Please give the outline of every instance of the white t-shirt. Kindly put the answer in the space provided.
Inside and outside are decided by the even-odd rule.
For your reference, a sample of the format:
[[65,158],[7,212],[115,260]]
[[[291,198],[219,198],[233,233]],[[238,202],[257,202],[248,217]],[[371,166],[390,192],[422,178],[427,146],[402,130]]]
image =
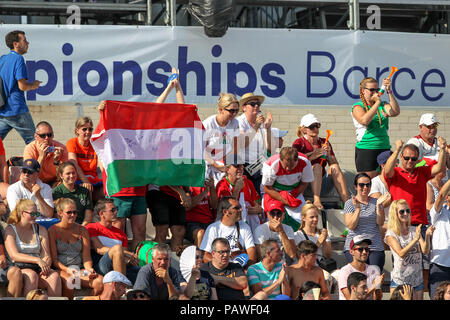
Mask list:
[[[354,272],[360,272],[360,271],[355,269],[351,264],[347,264],[339,270],[338,282],[339,290],[339,300],[347,300],[342,292],[342,288],[347,288],[347,280],[349,275]],[[375,265],[366,265],[366,270],[363,272],[361,272],[367,276],[367,286],[370,288],[373,282],[380,273],[379,267]],[[380,289],[381,287],[380,285],[375,289]],[[369,298],[372,299],[372,297]]]
[[445,267],[450,267],[450,211],[448,206],[444,205],[440,213],[437,213],[434,205],[430,211],[431,223],[436,229],[433,234],[432,241],[431,262]]
[[[302,241],[307,240],[304,235],[302,231],[299,230],[294,233],[295,246],[296,244],[296,246]],[[320,234],[317,232],[314,236],[308,235],[307,235],[309,240],[315,243],[318,241]],[[317,253],[322,256],[323,254],[322,250],[322,246],[319,248]],[[331,240],[329,237],[329,235],[327,235],[326,242],[331,242]]]
[[[265,137],[266,133],[266,129],[260,127],[256,133],[254,137],[250,142],[247,148],[245,148],[245,163],[249,163],[251,164],[255,162],[261,156],[265,154],[266,148]],[[243,114],[235,119],[238,119],[240,131],[248,135],[255,130],[253,128],[247,119],[245,114]]]
[[[262,224],[256,228],[254,235],[254,240],[255,244],[261,245],[265,240],[271,240],[269,239],[277,240],[279,245],[281,249],[282,247],[282,243],[281,238],[278,232],[272,231],[271,231],[269,226],[269,222],[265,222],[267,223]],[[290,240],[294,239],[294,233],[292,227],[288,226],[289,225],[282,224],[283,229],[288,239]]]
[[438,145],[437,138],[434,139],[434,141],[433,145],[430,145],[421,138],[414,137],[410,139],[409,139],[405,145],[408,144],[412,144],[416,145],[419,149],[419,159],[426,158],[438,161],[440,147]]
[[[221,221],[216,221],[207,227],[204,236],[200,245],[200,249],[207,252],[212,252],[211,247],[212,243],[215,239],[220,237],[225,238],[229,241],[230,245],[231,252],[240,251],[236,241],[237,237],[237,229],[235,225],[231,226],[227,226],[223,225]],[[250,228],[244,221],[239,221],[240,233],[239,242],[244,249],[247,249],[255,246],[252,233]]]
[[[38,201],[34,193],[31,192],[26,188],[21,180],[20,180],[15,183],[9,186],[7,190],[7,199],[8,205],[11,211],[13,211],[17,203],[21,199],[32,199],[38,208]],[[36,182],[40,187],[40,193],[43,198],[48,205],[53,208],[54,206],[51,187],[48,184],[44,183],[38,178]]]
[[[369,195],[370,196],[375,193],[379,193],[382,195],[388,192],[390,192],[389,191],[381,180],[380,175],[378,175],[371,180],[372,185],[371,188]],[[388,206],[384,208],[385,216],[385,223],[387,223],[388,219],[389,210],[390,206]]]
[[[239,122],[235,119],[229,121],[227,125],[224,127],[219,126],[216,119],[216,115],[211,115],[203,121],[203,125],[205,128],[204,136],[208,144],[208,148],[214,149],[214,153],[210,154],[211,158],[215,160],[223,160],[224,156],[229,153],[233,151],[233,139],[240,135]],[[225,148],[225,154],[223,153]]]

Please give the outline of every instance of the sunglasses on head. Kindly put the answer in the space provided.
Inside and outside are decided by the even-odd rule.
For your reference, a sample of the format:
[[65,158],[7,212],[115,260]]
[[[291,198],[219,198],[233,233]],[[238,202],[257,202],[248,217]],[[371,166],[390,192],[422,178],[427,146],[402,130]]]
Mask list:
[[37,211],[27,212],[29,211],[22,211],[28,214],[32,217],[37,217],[41,216],[41,213]]
[[408,209],[402,209],[398,211],[400,215],[409,214],[411,213],[411,211],[408,207]]
[[91,127],[84,127],[80,129],[84,132],[88,131],[91,132],[93,131],[93,128]]
[[308,127],[310,130],[317,129],[315,128],[319,129],[321,126],[321,124],[319,123],[315,123],[311,125]]
[[245,104],[248,105],[249,105],[253,107],[260,106],[261,106],[261,103],[259,102],[249,102]]
[[237,114],[239,111],[239,109],[223,109],[225,110],[232,114]]
[[53,135],[53,133],[49,133],[39,134],[37,132],[37,134],[40,138],[45,139],[46,137],[51,138]]
[[403,158],[405,161],[409,161],[410,160],[414,162],[418,160],[418,159],[417,157],[413,157],[403,156]]
[[378,88],[363,88],[367,90],[368,90],[372,93],[377,92],[381,89]]
[[365,187],[370,188],[371,187],[371,183],[358,183],[358,185],[360,188],[364,188]]

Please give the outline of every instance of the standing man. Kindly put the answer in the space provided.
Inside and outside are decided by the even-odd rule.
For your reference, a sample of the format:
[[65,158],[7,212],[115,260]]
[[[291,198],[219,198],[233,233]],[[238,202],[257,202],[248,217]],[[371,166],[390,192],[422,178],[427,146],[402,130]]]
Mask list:
[[23,55],[27,53],[29,44],[23,31],[16,30],[8,33],[5,38],[6,45],[11,50],[9,54],[5,55],[0,58],[0,77],[2,78],[4,91],[7,99],[4,108],[0,109],[0,137],[3,141],[11,129],[16,129],[19,133],[26,144],[28,144],[34,140],[34,136],[35,126],[26,102],[24,92],[37,89],[41,82],[36,80],[31,83],[27,82],[28,76],[26,65]]

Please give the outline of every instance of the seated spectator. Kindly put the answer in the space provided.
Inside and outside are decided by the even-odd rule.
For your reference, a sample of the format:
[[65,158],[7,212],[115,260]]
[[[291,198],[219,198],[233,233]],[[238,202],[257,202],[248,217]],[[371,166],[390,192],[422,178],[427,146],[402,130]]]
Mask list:
[[50,248],[53,266],[59,272],[62,282],[63,296],[73,299],[74,292],[74,288],[93,288],[93,295],[101,294],[103,287],[102,281],[103,277],[94,271],[90,250],[90,240],[88,230],[76,222],[76,218],[78,213],[75,201],[67,198],[61,198],[55,201],[57,212],[61,221],[48,229],[49,234]]
[[[68,159],[78,166],[77,173],[79,174],[77,184],[80,184],[92,192],[92,197],[94,205],[98,199],[104,198],[102,178],[98,176],[97,166],[103,171],[102,164],[98,161],[98,157],[90,142],[91,135],[94,129],[92,119],[86,116],[77,119],[75,126],[75,137],[67,141],[66,146],[68,154]],[[83,183],[83,181],[88,181],[88,183]]]
[[347,281],[347,290],[348,290],[350,294],[350,299],[348,300],[367,300],[368,296],[367,276],[365,274],[358,272],[353,272],[348,276]]
[[250,265],[257,261],[257,254],[253,239],[253,236],[249,226],[241,220],[241,216],[242,208],[238,201],[230,197],[224,197],[219,201],[218,210],[218,220],[207,228],[201,244],[200,249],[204,251],[204,261],[208,262],[212,260],[212,253],[213,249],[212,244],[217,237],[225,238],[229,242],[231,259],[243,253],[247,254],[249,258],[247,265]]
[[34,136],[35,140],[27,145],[24,150],[23,159],[33,159],[37,160],[41,168],[39,175],[39,179],[52,187],[57,179],[56,167],[62,163],[68,160],[67,148],[61,143],[54,140],[54,133],[50,124],[45,121],[41,121],[36,126],[36,132]]
[[[308,114],[302,117],[300,124],[297,130],[298,139],[294,141],[293,146],[297,151],[302,153],[307,156],[311,163],[314,174],[314,179],[311,183],[311,187],[314,200],[314,204],[320,211],[324,208],[321,202],[320,198],[322,187],[330,177],[344,204],[349,198],[349,194],[345,178],[341,170],[330,142],[325,143],[326,139],[319,137],[319,129],[321,124],[314,114]],[[325,169],[328,162],[329,167],[328,174]]]
[[450,281],[450,193],[450,180],[448,180],[440,190],[433,207],[430,211],[431,223],[435,228],[433,235],[429,274],[430,297],[434,297],[439,283],[446,281]]
[[390,211],[388,225],[388,229],[385,237],[385,241],[389,246],[393,256],[393,269],[391,272],[391,279],[390,292],[392,293],[397,286],[405,284],[410,285],[414,288],[414,300],[423,300],[423,295],[424,287],[423,280],[422,253],[428,254],[430,250],[430,244],[434,228],[433,225],[427,229],[425,240],[421,235],[421,225],[415,227],[411,226],[410,208],[405,200],[401,199],[393,201],[390,207]]
[[146,265],[141,268],[137,276],[133,289],[138,290],[143,290],[149,295],[151,300],[177,300],[182,291],[180,283],[185,282],[179,271],[170,266],[170,247],[166,244],[159,243],[152,248],[152,263]]
[[95,271],[103,276],[113,270],[120,272],[125,275],[134,283],[139,269],[137,256],[135,253],[128,251],[128,240],[126,234],[121,230],[113,226],[113,222],[117,219],[117,209],[112,199],[100,199],[93,210],[100,216],[100,221],[95,223],[91,223],[86,226],[91,240],[91,252]]
[[294,239],[294,232],[291,227],[282,223],[285,216],[284,206],[278,202],[272,202],[267,209],[269,220],[257,228],[254,233],[254,242],[256,246],[258,257],[262,259],[263,255],[261,251],[261,246],[263,242],[272,239],[276,240],[279,246],[288,257],[292,260],[297,257],[297,251]]
[[[299,291],[298,299],[296,300],[316,300],[313,289],[318,289],[320,294],[320,291],[321,288],[319,284],[312,281],[306,281],[302,286]],[[319,301],[321,297],[319,293],[319,297]]]
[[132,284],[128,278],[121,273],[116,271],[110,271],[104,276],[103,281],[103,291],[99,295],[93,296],[87,296],[82,299],[85,300],[121,300],[121,297],[126,293],[126,289],[132,286]]
[[89,190],[82,186],[76,184],[77,176],[76,170],[74,164],[69,161],[62,163],[58,168],[58,175],[61,181],[60,184],[53,188],[52,193],[53,199],[55,200],[62,198],[68,198],[73,200],[76,204],[76,209],[78,213],[76,216],[76,223],[85,226],[93,221],[93,207],[91,197]]
[[230,245],[227,239],[218,237],[212,242],[211,247],[212,259],[201,266],[201,270],[208,271],[215,281],[218,300],[245,300],[245,296],[243,290],[247,288],[248,282],[243,268],[237,263],[230,262],[230,256],[231,250]]
[[289,281],[290,289],[290,295],[293,300],[297,300],[299,295],[300,289],[306,281],[312,281],[318,283],[321,288],[321,295],[323,300],[330,300],[330,294],[326,285],[323,271],[320,267],[316,266],[316,261],[318,257],[317,253],[318,249],[317,245],[313,242],[309,240],[306,240],[299,243],[298,248],[298,253],[299,259],[298,263],[292,265],[287,268],[287,277]]
[[155,227],[155,237],[154,241],[160,243],[166,243],[169,228],[171,232],[170,246],[172,251],[177,251],[177,248],[182,247],[186,228],[186,208],[190,208],[192,201],[191,196],[186,190],[187,188],[179,186],[163,186],[149,185],[146,197],[147,206],[151,214],[153,226]]
[[281,202],[285,207],[287,213],[283,222],[292,227],[294,231],[299,228],[301,221],[301,208],[305,201],[303,193],[309,183],[314,180],[311,164],[305,155],[298,153],[293,147],[285,147],[281,149],[280,154],[273,155],[264,163],[262,171],[263,176],[262,183],[264,190],[264,208],[269,207],[269,203],[273,201]]
[[51,218],[54,216],[54,207],[52,193],[50,186],[43,182],[38,178],[40,169],[39,163],[33,159],[26,159],[23,163],[20,176],[20,180],[9,186],[7,193],[7,199],[8,205],[11,211],[13,210],[20,199],[31,199],[35,204],[44,217]]
[[413,300],[413,289],[411,285],[403,284],[405,285],[401,285],[397,286],[393,291],[392,289],[390,300]]
[[3,234],[3,228],[0,228],[0,284],[7,285],[7,296],[18,297],[21,295],[22,281],[22,275],[19,269],[15,267],[10,267],[15,269],[8,274],[8,264],[7,257],[5,249]]
[[[23,199],[18,202],[8,219],[8,225],[5,230],[5,245],[10,262],[10,266],[7,276],[16,276],[15,273],[19,273],[23,281],[23,286],[14,289],[20,291],[24,288],[22,296],[26,296],[28,292],[39,287],[47,290],[49,296],[61,296],[61,280],[58,273],[51,269],[51,260],[48,233],[46,228],[40,227],[35,220],[40,215],[34,202],[28,199]],[[13,294],[16,296],[17,292]]]
[[280,294],[290,295],[290,290],[288,280],[287,281],[285,266],[282,265],[282,251],[276,240],[265,240],[261,246],[261,251],[262,261],[252,265],[248,268],[247,275],[249,285],[252,293],[255,294],[263,290],[268,296],[270,301]]
[[450,281],[443,281],[437,286],[433,300],[450,300]]
[[28,292],[28,293],[25,298],[27,299],[25,300],[48,300],[48,296],[46,291],[41,289],[35,289]]
[[186,229],[185,238],[190,241],[196,246],[199,247],[202,241],[206,228],[215,221],[216,213],[218,202],[216,190],[213,178],[209,178],[205,180],[205,187],[191,187],[189,188],[191,199],[191,205],[186,210]]
[[[203,262],[203,252],[197,248],[196,251],[195,261],[195,265],[192,269],[191,277],[187,282],[181,283],[181,286],[185,286],[183,294],[187,299],[194,300],[217,300],[217,293],[214,280],[210,274],[206,271],[200,269]],[[177,255],[181,256],[182,252],[180,252]]]
[[0,137],[0,200],[6,199],[6,195],[7,189],[9,185],[9,176],[8,167],[6,159],[6,154],[2,139]]
[[352,262],[346,265],[339,270],[338,282],[339,286],[339,300],[350,300],[351,293],[347,285],[347,279],[350,274],[354,272],[360,272],[366,275],[368,278],[367,282],[369,289],[367,294],[369,299],[380,300],[382,299],[382,294],[381,285],[384,279],[384,274],[380,275],[380,270],[378,266],[367,264],[370,249],[369,246],[373,243],[370,239],[362,235],[358,235],[352,238],[350,245],[350,253],[353,258]]
[[241,164],[234,163],[225,165],[226,176],[218,182],[216,188],[217,194],[217,198],[220,199],[225,196],[233,197],[242,205],[242,220],[250,226],[252,232],[265,220],[263,216],[264,213],[262,207],[256,202],[260,197],[255,188],[251,180],[247,176],[243,175],[244,166]]
[[346,239],[344,247],[344,253],[348,264],[354,259],[349,251],[351,240],[358,235],[365,235],[372,239],[370,249],[369,264],[373,264],[378,266],[380,270],[383,270],[385,262],[385,255],[383,242],[380,231],[380,226],[383,226],[385,220],[384,211],[382,204],[389,196],[389,194],[385,194],[381,197],[377,199],[369,197],[371,186],[371,178],[365,173],[358,173],[353,180],[357,195],[346,201],[344,208],[344,218],[346,226],[349,230]]

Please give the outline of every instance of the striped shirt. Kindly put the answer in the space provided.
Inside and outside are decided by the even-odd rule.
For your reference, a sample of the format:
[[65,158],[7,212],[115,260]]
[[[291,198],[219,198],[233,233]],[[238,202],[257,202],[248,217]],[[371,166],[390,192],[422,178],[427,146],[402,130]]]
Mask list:
[[[282,263],[280,262],[275,265],[272,271],[269,271],[264,268],[262,261],[252,265],[248,268],[247,275],[249,286],[251,286],[261,282],[262,288],[265,288],[270,286],[277,281],[280,273],[282,269]],[[281,286],[278,286],[269,296],[269,300],[274,299],[277,295],[281,294]]]

